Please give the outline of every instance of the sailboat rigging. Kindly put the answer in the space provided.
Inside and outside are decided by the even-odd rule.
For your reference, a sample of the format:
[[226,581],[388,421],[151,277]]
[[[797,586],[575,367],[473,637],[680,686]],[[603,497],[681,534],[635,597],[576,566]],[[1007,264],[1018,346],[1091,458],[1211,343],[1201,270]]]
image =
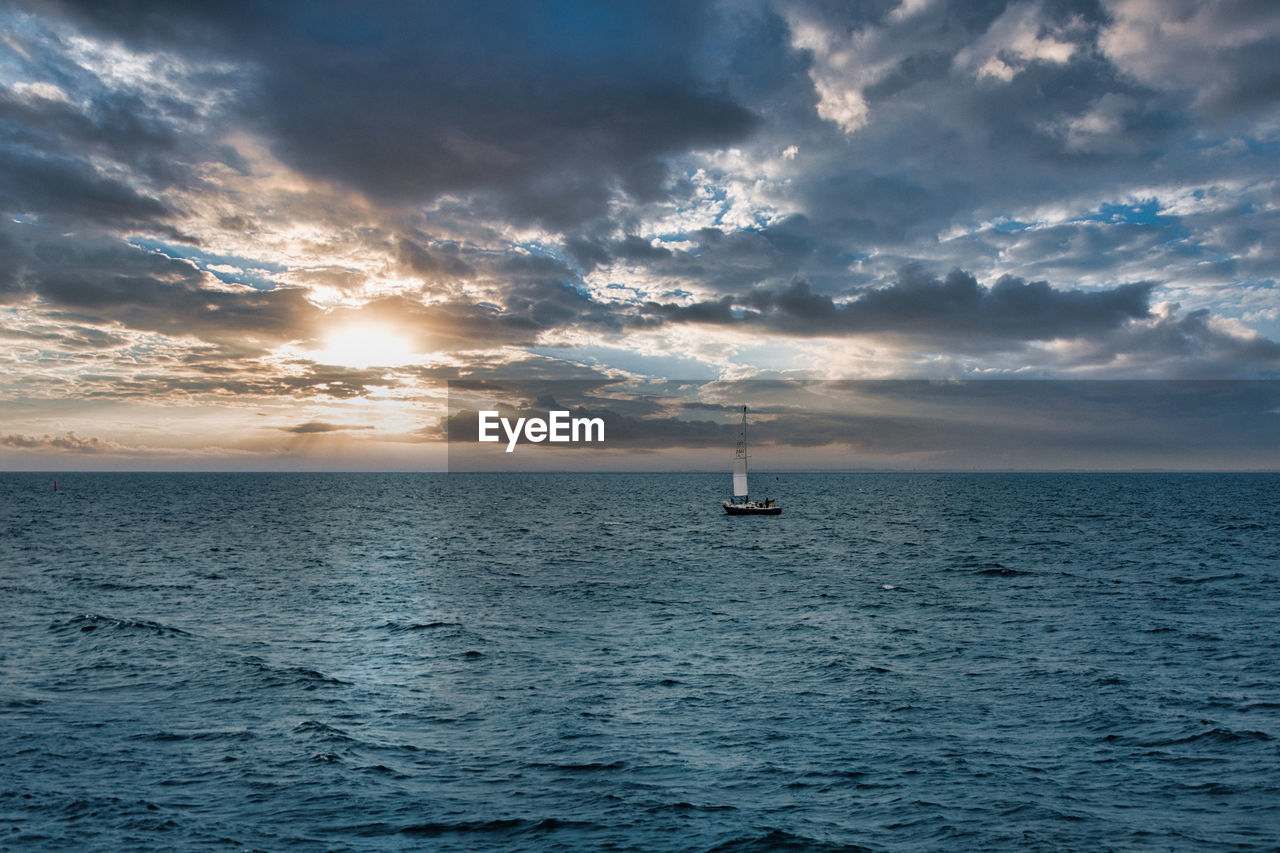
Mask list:
[[750,500],[748,488],[748,458],[746,437],[747,425],[747,407],[744,405],[742,419],[735,445],[733,468],[733,501],[725,500],[722,504],[726,513],[733,515],[780,515],[781,509],[773,499],[766,498],[764,502]]

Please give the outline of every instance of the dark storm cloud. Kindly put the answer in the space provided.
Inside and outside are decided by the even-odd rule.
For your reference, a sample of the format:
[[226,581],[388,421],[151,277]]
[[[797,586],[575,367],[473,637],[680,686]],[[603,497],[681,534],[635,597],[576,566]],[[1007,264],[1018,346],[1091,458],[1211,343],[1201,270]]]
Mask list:
[[663,178],[658,158],[702,146],[719,146],[745,137],[756,120],[712,79],[702,79],[696,60],[714,22],[707,6],[685,3],[570,3],[557,6],[476,2],[353,4],[278,4],[243,2],[204,4],[70,2],[53,4],[85,24],[140,44],[249,63],[257,73],[245,104],[272,135],[276,154],[305,173],[336,180],[387,201],[421,200],[447,191],[500,190],[510,215],[561,223],[598,215],[611,181],[635,196],[654,196]]
[[138,191],[125,183],[101,176],[85,161],[23,152],[9,152],[10,161],[0,172],[0,203],[6,211],[20,215],[54,216],[78,220],[88,220],[107,227],[128,229],[144,223],[153,224],[172,214],[167,205]]
[[117,321],[133,329],[156,331],[172,335],[194,334],[214,340],[255,338],[274,345],[293,339],[306,321],[315,318],[317,311],[298,290],[224,292],[185,284],[176,285],[151,278],[116,275],[103,276],[58,272],[43,277],[34,289],[49,305],[58,306],[65,316],[90,316],[101,322]]
[[83,324],[120,324],[128,328],[178,335],[193,335],[211,341],[259,349],[301,337],[321,313],[298,288],[264,291],[242,288],[232,290],[209,286],[216,283],[189,263],[122,243],[52,233],[41,225],[10,225],[8,244],[0,244],[1,261],[17,272],[10,299],[32,294],[40,298],[45,315]]
[[1216,118],[1227,118],[1274,106],[1276,81],[1280,79],[1280,8],[1267,0],[1171,0],[1161,3],[1139,3],[1116,0],[1110,6],[1115,27],[1102,42],[1108,54],[1124,72],[1154,85],[1192,93],[1198,106]]
[[957,269],[940,280],[913,266],[901,270],[894,285],[870,291],[841,305],[828,295],[815,292],[801,279],[780,290],[756,290],[740,298],[730,297],[687,305],[647,303],[642,310],[671,322],[761,326],[772,331],[795,335],[890,334],[949,339],[966,338],[966,346],[981,348],[986,343],[1035,341],[1096,335],[1149,315],[1150,284],[1128,284],[1101,291],[1056,290],[1046,282],[1028,282],[1004,275],[989,288],[980,285],[972,274]]
[[416,240],[404,235],[395,242],[395,258],[406,269],[429,280],[445,279],[450,280],[470,278],[474,273],[474,269],[460,257],[456,246],[450,246],[442,250],[438,247],[433,251],[422,244],[425,240]]
[[1273,458],[1280,446],[1274,438],[1280,422],[1280,382],[1224,380],[1167,381],[1163,380],[1041,381],[998,380],[948,382],[883,381],[837,383],[851,400],[886,401],[911,413],[911,421],[934,424],[929,441],[942,448],[988,452],[1033,450],[1037,446],[1058,452],[1105,455],[1145,449],[1169,454],[1165,463],[1178,468],[1177,453],[1203,449],[1210,435],[1216,448],[1252,448]]
[[617,324],[610,308],[596,302],[566,281],[557,279],[531,279],[513,284],[508,290],[505,315],[510,318],[524,320],[533,328],[546,329],[582,324],[605,327]]
[[[960,78],[954,73],[911,92],[918,109],[903,110],[897,101],[869,105],[872,121],[846,140],[851,157],[823,142],[813,156],[823,161],[795,177],[795,189],[824,239],[848,246],[914,246],[932,241],[951,226],[1081,194],[1100,193],[1105,200],[1160,159],[1202,173],[1209,171],[1183,145],[1178,136],[1188,130],[1188,119],[1166,110],[1160,97],[1117,79],[1110,67],[1096,59],[1075,58],[1065,65],[1036,65],[1005,83]],[[1101,98],[1131,98],[1133,107],[1107,119],[1105,129],[1090,134],[1082,130]]]
[[985,236],[1000,247],[1001,256],[1026,268],[1046,268],[1077,271],[1100,271],[1115,267],[1120,263],[1148,258],[1163,252],[1185,251],[1185,247],[1171,243],[1168,229],[1154,225],[1092,222],[1088,223],[1072,223],[1035,229],[1013,234]]
[[[1252,164],[1240,154],[1205,156],[1205,142],[1235,133],[1266,138],[1278,104],[1271,78],[1274,62],[1235,62],[1233,53],[1248,50],[1280,56],[1280,12],[1248,3],[931,3],[923,12],[899,21],[890,13],[897,4],[876,7],[796,2],[790,21],[817,21],[850,62],[841,66],[811,53],[811,73],[824,82],[856,92],[867,104],[866,124],[846,134],[831,121],[794,124],[776,131],[779,146],[795,142],[806,165],[791,176],[793,191],[824,242],[860,251],[874,246],[892,264],[921,250],[937,258],[938,234],[1027,208],[1119,201],[1135,187],[1173,180],[1188,186],[1255,179],[1274,172],[1273,157]],[[1195,94],[1223,85],[1223,75],[1234,81],[1227,86],[1255,96],[1248,113],[1257,124],[1207,116]],[[1217,254],[1168,223],[1159,223],[1166,240],[1184,239],[1185,258]],[[980,262],[963,242],[940,247],[956,263],[972,269]],[[1209,216],[1217,222],[1261,219],[1263,206]],[[1061,281],[1073,272],[1046,260],[1044,274]],[[988,60],[1005,76],[984,72]],[[1038,53],[1037,40],[1055,47]],[[1090,259],[1106,265],[1105,253]]]
[[1259,335],[1232,334],[1213,324],[1209,309],[1197,309],[1184,314],[1170,313],[1150,323],[1120,328],[1091,340],[1086,348],[1075,356],[1076,363],[1083,366],[1111,364],[1122,357],[1134,372],[1176,368],[1178,375],[1191,378],[1274,376],[1280,373],[1280,343]]
[[[800,188],[807,212],[843,242],[855,245],[897,245],[933,235],[953,219],[960,210],[971,207],[982,193],[969,179],[926,173],[907,173],[889,165],[889,171],[881,172],[837,167],[825,174],[807,174],[800,179]],[[920,129],[908,129],[902,136],[918,138],[922,135]],[[925,133],[934,137],[934,128]]]
[[[1218,68],[1222,75],[1219,82],[1207,93],[1205,104],[1217,114],[1231,116],[1273,106],[1276,91],[1280,90],[1280,53],[1277,49],[1280,39],[1272,38],[1239,46],[1224,52],[1219,59]],[[1277,20],[1275,4],[1267,2],[1265,13],[1272,24]]]
[[0,306],[21,295],[24,289],[21,274],[23,267],[22,258],[24,253],[23,244],[0,223]]
[[824,240],[807,217],[797,213],[756,229],[736,230],[708,227],[683,235],[692,248],[671,249],[630,234],[620,239],[604,239],[576,236],[566,241],[566,252],[586,271],[612,262],[641,267],[658,281],[681,280],[723,292],[740,292],[743,287],[774,281],[785,281],[802,272],[812,282],[831,287],[850,281],[849,265],[859,256]]
[[[172,180],[181,173],[175,168],[174,156],[181,150],[180,135],[172,123],[176,117],[187,118],[188,107],[171,101],[164,104],[168,113],[134,93],[87,92],[83,103],[76,104],[61,98],[37,97],[18,97],[13,91],[0,89],[0,123],[8,130],[6,142],[13,147],[48,154],[56,151],[64,156],[91,153],[129,164],[142,173],[164,180]],[[72,87],[76,81],[63,81]]]
[[[20,39],[31,34],[23,27],[7,45],[16,51],[9,58],[20,59],[17,77],[36,77],[40,83],[0,87],[0,153],[6,164],[0,171],[0,208],[12,217],[56,228],[87,229],[110,234],[139,230],[179,242],[192,241],[173,224],[183,213],[165,198],[166,190],[188,186],[195,180],[190,163],[204,158],[203,145],[184,136],[197,126],[190,104],[153,93],[147,97],[116,79],[106,82],[83,67],[65,42],[49,36],[20,45]],[[204,93],[192,90],[197,101]]]

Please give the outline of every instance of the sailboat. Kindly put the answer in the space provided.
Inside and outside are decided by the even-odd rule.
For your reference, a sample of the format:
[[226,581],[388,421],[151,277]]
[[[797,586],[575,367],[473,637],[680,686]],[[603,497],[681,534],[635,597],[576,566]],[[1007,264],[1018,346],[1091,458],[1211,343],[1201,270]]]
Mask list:
[[733,501],[726,500],[722,503],[726,513],[733,515],[780,515],[781,509],[773,499],[767,499],[763,502],[750,500],[748,491],[747,454],[746,434],[747,426],[747,407],[743,406],[742,421],[736,441],[733,466]]

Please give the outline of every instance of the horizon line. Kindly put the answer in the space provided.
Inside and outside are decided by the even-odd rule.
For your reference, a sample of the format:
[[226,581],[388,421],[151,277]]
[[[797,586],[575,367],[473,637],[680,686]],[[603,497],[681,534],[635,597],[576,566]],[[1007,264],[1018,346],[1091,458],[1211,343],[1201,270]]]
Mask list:
[[[649,474],[728,475],[726,471],[717,469],[695,470],[685,469],[585,470],[439,470],[355,468],[342,469],[301,468],[297,469],[0,469],[0,476],[17,475],[142,474],[392,474],[415,475],[494,474],[618,475]],[[883,468],[783,469],[753,472],[760,476],[832,474],[1280,474],[1280,468],[1145,468]]]

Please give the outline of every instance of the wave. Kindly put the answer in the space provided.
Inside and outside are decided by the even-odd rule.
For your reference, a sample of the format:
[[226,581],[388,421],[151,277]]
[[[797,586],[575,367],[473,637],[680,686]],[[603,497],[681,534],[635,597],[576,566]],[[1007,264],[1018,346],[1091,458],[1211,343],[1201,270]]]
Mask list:
[[1182,585],[1207,583],[1225,580],[1234,580],[1246,577],[1243,573],[1237,572],[1233,572],[1228,574],[1195,577],[1175,576],[1170,579],[1173,583]]
[[539,762],[526,764],[528,768],[549,769],[566,772],[585,772],[608,771],[624,769],[627,765],[621,759],[607,763],[593,762],[574,764],[566,764]]
[[730,805],[698,805],[683,801],[652,806],[645,810],[650,813],[658,813],[670,811],[683,812],[704,812],[737,811],[737,807]]
[[555,818],[546,818],[541,820],[523,819],[501,819],[473,821],[445,822],[431,822],[403,827],[398,832],[405,834],[426,837],[435,837],[451,834],[508,834],[515,835],[548,833],[564,829],[600,829],[599,825],[589,822],[563,820]]
[[1246,711],[1257,710],[1275,710],[1280,709],[1280,702],[1267,701],[1263,701],[1249,702],[1241,705],[1240,710]]
[[305,720],[293,729],[293,733],[310,735],[317,738],[330,741],[353,742],[357,740],[341,729],[313,720]]
[[450,627],[462,627],[461,623],[450,621],[435,621],[423,623],[404,623],[393,621],[388,621],[379,627],[394,633],[406,633]]
[[1206,731],[1180,738],[1170,740],[1154,745],[1174,745],[1194,743],[1204,741],[1215,743],[1224,743],[1259,742],[1273,740],[1272,736],[1264,732],[1255,730],[1245,730],[1239,731],[1218,727]]
[[131,735],[130,740],[161,742],[192,742],[215,741],[248,741],[253,740],[258,736],[255,732],[245,729],[238,729],[224,730],[207,730],[187,732],[161,731]]
[[1103,738],[1104,742],[1116,743],[1144,748],[1155,748],[1200,743],[1229,744],[1263,742],[1273,740],[1272,736],[1262,731],[1250,730],[1237,731],[1221,727],[1214,727],[1207,730],[1180,736],[1157,738],[1139,738],[1135,736],[1110,734]]
[[266,687],[301,686],[305,691],[335,686],[348,686],[350,682],[304,667],[281,667],[273,666],[256,657],[251,657],[246,660],[254,670],[262,676]]
[[871,853],[871,849],[860,845],[825,842],[797,835],[775,828],[767,828],[757,835],[735,838],[724,842],[709,849],[707,853],[748,853],[772,851],[820,851],[820,853]]
[[56,633],[71,633],[75,631],[88,633],[100,630],[124,632],[133,632],[163,636],[192,636],[189,632],[173,626],[150,620],[136,620],[115,618],[90,613],[78,615],[62,622],[55,622],[48,627]]

